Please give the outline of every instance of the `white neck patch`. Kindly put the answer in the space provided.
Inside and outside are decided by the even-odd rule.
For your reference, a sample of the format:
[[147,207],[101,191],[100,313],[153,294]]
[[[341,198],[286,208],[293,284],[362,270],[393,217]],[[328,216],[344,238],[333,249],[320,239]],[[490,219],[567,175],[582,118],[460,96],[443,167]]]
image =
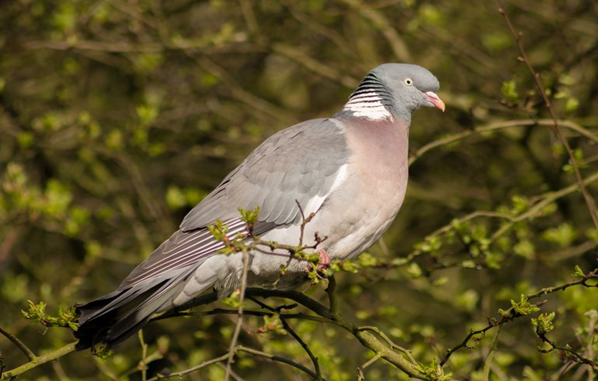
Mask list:
[[392,115],[382,103],[382,97],[375,92],[367,92],[351,98],[344,106],[343,110],[352,112],[354,116],[376,121],[387,119],[391,120],[393,119]]

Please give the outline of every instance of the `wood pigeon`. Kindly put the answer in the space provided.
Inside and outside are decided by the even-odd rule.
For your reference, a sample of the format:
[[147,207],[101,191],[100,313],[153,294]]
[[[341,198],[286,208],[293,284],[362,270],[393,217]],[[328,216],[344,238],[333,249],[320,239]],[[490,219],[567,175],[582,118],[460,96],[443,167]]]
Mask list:
[[[247,224],[241,220],[238,208],[249,210],[260,207],[258,222],[254,224],[253,234],[262,239],[290,245],[298,245],[304,216],[315,214],[309,223],[304,225],[304,245],[315,245],[315,234],[328,237],[317,248],[321,266],[326,266],[330,259],[343,261],[353,259],[377,241],[396,216],[404,199],[408,177],[408,135],[412,112],[422,106],[435,107],[444,111],[445,105],[435,92],[439,89],[439,81],[427,69],[416,65],[391,63],[378,66],[367,74],[342,109],[332,117],[305,121],[276,133],[261,144],[185,217],[178,230],[125,278],[116,291],[78,307],[80,327],[75,334],[78,339],[77,350],[86,349],[100,342],[110,347],[117,346],[144,326],[154,314],[182,305],[203,292],[215,289],[222,298],[239,288],[243,271],[242,254],[218,255],[225,243],[215,239],[207,227],[220,220],[228,226],[228,237],[247,231]],[[295,288],[306,281],[309,264],[286,253],[250,252],[248,270],[249,284],[261,286],[275,285],[280,289]],[[286,272],[281,276],[281,265],[286,266]]]

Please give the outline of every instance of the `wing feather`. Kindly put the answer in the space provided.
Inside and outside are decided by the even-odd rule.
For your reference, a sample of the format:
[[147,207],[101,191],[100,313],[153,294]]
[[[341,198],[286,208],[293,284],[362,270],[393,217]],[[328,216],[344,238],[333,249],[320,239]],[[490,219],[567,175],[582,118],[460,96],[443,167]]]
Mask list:
[[[286,129],[274,135],[265,141],[209,195],[186,216],[180,227],[184,231],[188,231],[206,226],[219,219],[225,219],[237,217],[239,207],[249,209],[260,205],[263,214],[259,217],[269,216],[266,220],[281,225],[299,222],[299,211],[296,205],[296,200],[302,205],[307,205],[313,198],[325,196],[330,190],[339,174],[340,168],[346,164],[350,155],[342,128],[342,122],[336,120],[318,119],[301,123]],[[294,209],[296,213],[287,213],[286,204]],[[281,204],[286,206],[279,212],[268,208],[279,208]],[[299,190],[299,194],[287,191],[291,189]],[[258,194],[253,193],[258,188]]]
[[240,165],[229,174],[215,190],[211,193],[186,216],[177,232],[161,245],[122,282],[118,290],[123,290],[150,279],[155,279],[169,271],[190,266],[197,267],[213,254],[224,247],[223,243],[214,239],[206,227],[220,220],[229,226],[229,238],[246,230],[245,223],[239,219],[238,208],[251,209],[260,206],[259,222],[254,229],[259,236],[276,227],[300,222],[300,211],[296,204],[298,201],[306,213],[316,212],[345,174],[346,164],[350,155],[339,121],[331,121],[327,119],[319,119],[298,124],[274,135],[265,141]]

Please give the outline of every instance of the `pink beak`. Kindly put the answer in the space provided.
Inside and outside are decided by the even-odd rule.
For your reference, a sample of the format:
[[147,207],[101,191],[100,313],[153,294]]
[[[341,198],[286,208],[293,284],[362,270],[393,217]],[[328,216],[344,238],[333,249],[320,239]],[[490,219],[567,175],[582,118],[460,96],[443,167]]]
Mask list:
[[437,94],[431,91],[429,91],[424,93],[426,96],[427,100],[433,104],[434,106],[444,112],[446,107],[444,102],[439,98]]

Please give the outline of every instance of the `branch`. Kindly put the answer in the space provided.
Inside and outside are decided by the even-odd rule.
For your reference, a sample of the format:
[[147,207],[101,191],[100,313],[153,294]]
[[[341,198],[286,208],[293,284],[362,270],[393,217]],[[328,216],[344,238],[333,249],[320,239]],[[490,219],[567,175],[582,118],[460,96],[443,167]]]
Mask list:
[[308,345],[290,326],[284,318],[281,318],[282,323],[285,330],[297,341],[307,354],[310,358],[314,366],[314,371],[316,375],[315,380],[320,381],[326,381],[322,376],[321,371],[319,364],[319,360],[314,354],[311,350]]
[[19,339],[18,338],[7,331],[1,326],[0,327],[0,334],[4,335],[7,338],[17,346],[27,357],[30,361],[34,361],[36,359],[36,355]]
[[549,345],[551,347],[548,349],[539,350],[544,353],[548,353],[557,350],[573,358],[574,361],[579,363],[588,365],[594,370],[598,370],[598,363],[587,358],[581,355],[574,351],[567,345],[565,347],[559,346],[548,338],[545,333],[536,331],[541,341]]
[[516,32],[512,23],[508,15],[505,10],[504,0],[498,0],[500,7],[499,12],[505,20],[509,29],[515,40],[521,55],[518,60],[525,63],[530,73],[534,79],[536,86],[544,101],[545,105],[549,111],[553,121],[552,126],[556,134],[563,144],[566,150],[574,170],[575,175],[589,212],[595,227],[598,229],[598,218],[596,214],[596,206],[594,200],[587,190],[580,172],[579,165],[567,139],[563,134],[556,114],[540,78],[540,74],[534,69],[527,55],[521,40],[522,34]]
[[283,357],[271,354],[254,349],[242,346],[238,346],[236,351],[241,351],[272,360],[290,365],[306,373],[312,377],[312,378],[317,379],[318,375],[303,365]]
[[303,340],[290,326],[287,322],[285,315],[281,315],[279,311],[290,307],[282,306],[277,308],[273,308],[268,305],[257,300],[252,298],[252,301],[264,308],[272,312],[271,316],[277,313],[282,323],[283,327],[300,345],[311,359],[314,366],[314,370],[317,376],[317,381],[321,381],[324,379],[322,377],[318,359],[313,353],[307,344]]
[[[516,217],[512,218],[510,222],[504,225],[492,235],[491,240],[494,241],[509,230],[515,223],[534,217],[539,212],[546,206],[558,199],[574,192],[578,190],[579,188],[578,184],[573,184],[558,191],[545,193],[541,198],[542,199],[525,212],[520,214]],[[586,178],[585,183],[588,184],[592,183],[598,179],[598,172]]]
[[408,62],[413,61],[407,45],[398,32],[392,25],[394,24],[384,15],[384,13],[368,6],[366,2],[355,0],[343,0],[341,1],[350,7],[364,18],[371,22],[373,26],[381,32],[387,41],[393,51],[394,56],[397,60],[397,62]]
[[[480,339],[475,339],[479,343],[484,337],[486,332],[491,329],[512,321],[520,317],[527,315],[516,312],[514,306],[504,311],[501,311],[502,318],[499,321],[493,318],[489,318],[489,324],[485,327],[479,330],[471,330],[462,342],[453,348],[448,349],[443,359],[441,360],[440,365],[444,366],[455,352],[463,348],[473,349],[474,347],[469,346],[469,341],[477,335],[481,335]],[[598,268],[595,269],[586,274],[579,280],[569,282],[559,286],[543,288],[536,292],[525,296],[525,300],[533,299],[556,292],[565,290],[571,287],[580,285],[589,288],[598,288],[598,284],[589,284],[588,280],[598,278]],[[539,307],[546,302],[545,301],[541,301],[533,305]]]
[[[514,120],[510,121],[493,123],[470,130],[465,131],[446,137],[436,140],[425,145],[416,151],[409,159],[409,165],[411,165],[422,156],[429,151],[459,141],[476,134],[513,127],[542,125],[545,126],[553,125],[555,121],[544,119],[536,120],[526,119],[521,120]],[[558,123],[562,126],[578,133],[596,143],[598,143],[598,137],[587,129],[576,123],[569,121],[559,120]]]
[[193,51],[200,50],[205,54],[228,53],[248,53],[265,52],[264,47],[254,44],[240,44],[220,45],[206,46],[205,42],[185,41],[178,41],[175,43],[166,43],[162,42],[158,43],[148,42],[143,44],[124,41],[115,42],[109,41],[79,40],[73,42],[67,41],[40,40],[36,41],[25,42],[25,48],[33,50],[41,49],[64,50],[72,50],[113,53],[162,53],[166,51]]
[[230,90],[232,96],[243,103],[263,113],[270,115],[284,123],[290,124],[295,121],[295,117],[286,111],[266,100],[258,97],[254,94],[246,90],[223,68],[208,58],[205,54],[197,55],[192,53],[192,51],[186,51],[187,56],[193,59],[202,69],[216,77]]
[[241,281],[239,300],[238,315],[237,321],[229,349],[229,356],[226,367],[226,371],[224,379],[225,381],[229,381],[233,361],[237,346],[237,342],[239,337],[243,321],[243,304],[245,297],[245,292],[247,287],[247,283],[249,260],[249,255],[247,249],[243,249],[242,252],[243,265]]
[[[243,346],[239,345],[234,348],[234,353],[241,352],[245,352],[257,356],[266,358],[273,361],[284,363],[300,370],[306,373],[316,380],[318,375],[301,364],[286,358]],[[231,357],[229,352],[219,357],[208,360],[194,367],[178,372],[166,374],[159,374],[147,381],[156,381],[162,379],[169,379],[175,377],[181,377],[194,372],[210,365],[216,364]]]
[[357,381],[365,381],[365,376],[363,372],[365,369],[380,359],[382,356],[381,354],[377,354],[365,363],[357,368]]
[[528,299],[532,299],[536,298],[556,292],[565,290],[571,287],[580,285],[587,288],[598,288],[598,283],[594,284],[588,284],[588,280],[598,278],[598,268],[595,269],[586,274],[580,279],[576,281],[572,281],[564,284],[560,286],[551,287],[547,287],[529,295],[528,294]]
[[227,353],[221,356],[204,362],[198,365],[180,372],[170,373],[165,375],[163,374],[158,374],[154,377],[147,381],[154,381],[162,379],[170,378],[175,377],[181,377],[188,374],[192,373],[203,368],[213,364],[218,363],[227,359],[231,356]]
[[332,80],[348,88],[354,89],[359,83],[359,81],[352,77],[342,74],[342,70],[339,70],[332,68],[328,65],[314,60],[310,55],[295,47],[279,43],[274,43],[271,47],[274,52],[295,61],[314,73],[325,78]]
[[[370,329],[365,329],[350,322],[338,313],[332,314],[330,310],[322,304],[299,292],[295,291],[287,291],[253,288],[247,288],[245,294],[247,298],[259,297],[268,298],[282,298],[292,300],[310,310],[328,321],[333,323],[347,331],[357,338],[364,347],[380,355],[385,360],[410,376],[417,379],[425,380],[430,379],[418,370],[416,365],[411,360],[404,357],[403,351],[397,351],[396,348],[401,348],[395,344],[390,345],[388,341],[377,337]],[[216,294],[209,294],[192,300],[179,309],[188,309],[197,305],[205,304],[210,302],[216,300]],[[289,318],[289,316],[282,314],[281,319]]]
[[[498,230],[494,232],[490,238],[491,242],[495,242],[500,237],[509,231],[515,224],[535,217],[549,204],[578,190],[579,188],[577,182],[557,191],[549,192],[532,197],[536,202],[526,210],[517,215],[512,215],[491,211],[475,211],[463,217],[454,220],[436,230],[427,236],[427,238],[437,237],[448,233],[454,228],[452,224],[466,222],[479,217],[496,218],[507,220]],[[407,265],[415,258],[422,254],[421,250],[415,249],[406,255],[401,257],[400,261],[392,261],[386,262],[380,261],[372,268],[385,269],[400,267]],[[587,185],[598,181],[598,171],[585,178],[584,180]],[[594,248],[594,244],[589,248]]]
[[31,361],[18,367],[8,371],[4,373],[0,379],[10,379],[14,377],[18,376],[39,366],[48,362],[55,360],[75,351],[76,342],[73,342],[53,351],[43,355],[37,356]]

